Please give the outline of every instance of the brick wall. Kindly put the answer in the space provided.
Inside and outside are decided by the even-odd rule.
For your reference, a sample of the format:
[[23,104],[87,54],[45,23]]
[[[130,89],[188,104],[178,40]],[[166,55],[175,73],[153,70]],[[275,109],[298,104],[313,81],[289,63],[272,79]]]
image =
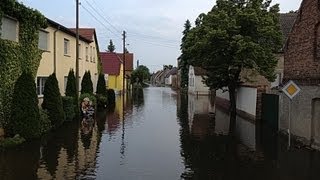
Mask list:
[[286,46],[284,54],[285,61],[284,72],[284,79],[285,83],[288,79],[292,79],[301,84],[316,84],[320,76],[320,54],[318,58],[316,52],[320,52],[320,28],[317,27],[320,21],[320,7],[317,0],[303,0],[298,16],[290,34]]

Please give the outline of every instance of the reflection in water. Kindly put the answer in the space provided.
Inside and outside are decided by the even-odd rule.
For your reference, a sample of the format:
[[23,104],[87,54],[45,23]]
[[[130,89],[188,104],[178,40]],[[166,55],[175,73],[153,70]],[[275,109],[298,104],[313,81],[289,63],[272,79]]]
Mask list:
[[[78,122],[67,123],[60,129],[50,135],[41,142],[29,142],[18,148],[0,151],[0,179],[154,179],[219,179],[223,180],[244,179],[260,179],[264,180],[277,179],[288,179],[292,180],[309,179],[314,180],[319,179],[320,153],[298,148],[287,151],[286,146],[282,144],[283,139],[279,138],[264,127],[261,128],[244,119],[238,117],[237,124],[237,134],[238,140],[232,140],[227,136],[229,123],[228,113],[214,106],[209,98],[178,94],[167,88],[148,88],[135,97],[127,96],[118,96],[115,105],[102,112],[96,112],[94,121],[85,119]],[[215,116],[208,114],[215,111]]]

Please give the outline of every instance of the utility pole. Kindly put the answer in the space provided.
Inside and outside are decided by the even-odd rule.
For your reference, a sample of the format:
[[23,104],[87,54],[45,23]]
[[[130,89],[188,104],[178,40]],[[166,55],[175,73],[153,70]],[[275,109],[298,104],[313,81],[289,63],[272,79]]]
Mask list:
[[78,99],[79,96],[79,0],[76,0],[76,93]]
[[125,82],[126,66],[126,31],[123,31],[123,35],[122,33],[123,37],[123,94],[125,93],[126,87],[125,89],[126,84]]

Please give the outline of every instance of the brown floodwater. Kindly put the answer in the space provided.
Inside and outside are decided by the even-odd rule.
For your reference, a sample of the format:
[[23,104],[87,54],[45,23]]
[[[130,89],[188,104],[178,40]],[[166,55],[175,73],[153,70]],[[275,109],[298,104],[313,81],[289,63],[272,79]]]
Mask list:
[[239,117],[237,123],[236,140],[229,138],[228,134],[229,124],[229,117],[227,112],[215,107],[213,100],[203,96],[181,95],[168,88],[159,88],[152,87],[144,89],[144,93],[123,97],[117,97],[115,105],[107,110],[97,112],[94,120],[78,121],[65,123],[62,128],[50,134],[40,141],[28,142],[17,148],[4,150],[0,150],[0,179],[103,179],[120,180],[124,179],[137,180],[141,179],[154,180],[197,179],[201,180],[212,179],[224,180],[241,179],[286,179],[291,180],[320,179],[320,153],[304,148],[295,147],[288,150],[286,146],[286,139],[278,136],[273,132]]

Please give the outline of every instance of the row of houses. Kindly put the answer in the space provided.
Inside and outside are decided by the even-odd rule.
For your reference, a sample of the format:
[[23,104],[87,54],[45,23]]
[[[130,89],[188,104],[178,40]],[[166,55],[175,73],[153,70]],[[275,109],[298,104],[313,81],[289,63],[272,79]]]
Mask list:
[[[275,130],[289,133],[303,142],[316,148],[320,148],[320,48],[320,11],[319,0],[303,0],[298,11],[288,13],[280,14],[280,25],[284,39],[283,46],[276,55],[278,59],[278,64],[275,70],[277,77],[274,82],[270,82],[266,79],[255,72],[248,70],[244,70],[241,74],[241,85],[237,90],[237,112],[239,117],[246,119],[254,124],[258,121],[261,121]],[[202,77],[206,74],[204,70],[200,68],[191,66],[189,69],[189,93],[194,94],[209,94],[209,90],[202,82]],[[217,108],[228,109],[230,105],[228,92],[223,90],[216,91],[215,103]],[[282,90],[289,81],[295,82],[301,90],[299,94],[290,100]]]
[[[37,92],[40,99],[43,97],[44,86],[46,81],[50,74],[55,73],[58,80],[61,94],[65,94],[68,73],[71,68],[75,70],[76,62],[76,32],[75,28],[68,28],[50,19],[47,19],[48,27],[45,29],[39,29],[39,41],[38,48],[43,50],[42,58],[38,69],[36,78]],[[133,70],[133,53],[126,53],[125,58],[125,68],[123,68],[123,54],[108,52],[100,52],[99,47],[97,34],[95,28],[80,28],[79,31],[79,77],[80,83],[85,71],[90,71],[95,93],[99,73],[98,70],[102,64],[102,69],[106,79],[107,87],[115,90],[119,92],[123,90],[123,69],[125,69],[125,78],[128,80]],[[1,20],[2,24],[0,30],[2,39],[10,40],[15,42],[19,42],[19,22],[13,17],[3,16]],[[81,82],[80,84],[80,90],[81,88]]]
[[151,76],[151,80],[150,80],[152,85],[157,86],[170,86],[176,88],[177,88],[177,83],[178,79],[177,78],[178,68],[170,65],[169,66],[165,65],[163,66],[163,70],[160,70],[155,73],[154,72]]

